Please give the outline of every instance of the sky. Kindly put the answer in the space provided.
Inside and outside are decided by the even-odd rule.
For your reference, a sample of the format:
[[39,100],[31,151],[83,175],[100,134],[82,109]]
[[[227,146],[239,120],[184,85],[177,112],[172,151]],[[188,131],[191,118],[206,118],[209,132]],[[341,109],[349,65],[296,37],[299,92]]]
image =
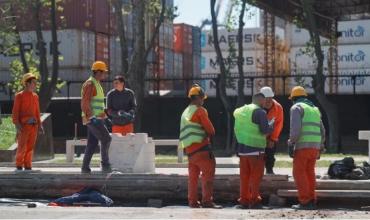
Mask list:
[[[179,16],[175,19],[174,23],[185,23],[196,26],[199,26],[204,19],[211,19],[210,10],[210,0],[174,0],[174,4],[178,7],[178,12]],[[246,21],[246,27],[254,27],[258,26],[259,19],[258,18],[258,12],[257,15]],[[220,11],[219,18],[222,22],[224,17],[226,8],[226,4],[225,2]],[[228,0],[224,0],[224,2],[230,1]]]

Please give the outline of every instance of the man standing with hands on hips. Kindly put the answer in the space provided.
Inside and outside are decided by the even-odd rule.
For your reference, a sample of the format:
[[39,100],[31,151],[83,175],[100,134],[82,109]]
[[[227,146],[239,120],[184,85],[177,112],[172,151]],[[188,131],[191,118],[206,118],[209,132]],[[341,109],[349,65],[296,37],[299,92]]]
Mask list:
[[92,76],[83,84],[81,94],[81,102],[82,116],[83,124],[87,126],[87,144],[83,160],[81,171],[83,173],[91,173],[90,164],[93,155],[95,150],[98,146],[100,140],[101,146],[101,162],[102,172],[107,173],[111,172],[111,167],[110,165],[108,152],[110,145],[111,141],[111,137],[108,130],[104,124],[104,120],[106,117],[105,111],[104,92],[100,82],[107,78],[108,70],[106,64],[101,61],[96,61],[92,66]]
[[269,121],[274,122],[274,128],[271,134],[267,136],[267,146],[265,151],[266,155],[265,164],[266,174],[274,174],[273,168],[275,163],[276,144],[277,144],[281,132],[283,127],[284,116],[283,109],[280,103],[279,103],[273,98],[275,95],[273,91],[270,87],[264,87],[260,89],[260,93],[264,95],[266,100],[264,108],[267,113],[267,117]]

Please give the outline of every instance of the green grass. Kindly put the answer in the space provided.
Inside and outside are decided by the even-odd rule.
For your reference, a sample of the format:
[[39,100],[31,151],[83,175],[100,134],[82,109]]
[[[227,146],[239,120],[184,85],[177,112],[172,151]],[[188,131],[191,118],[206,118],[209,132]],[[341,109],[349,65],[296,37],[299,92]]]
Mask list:
[[15,143],[15,138],[16,134],[14,125],[12,122],[12,121],[11,117],[5,117],[3,118],[2,119],[2,123],[0,126],[0,150],[4,150],[9,149],[12,144]]

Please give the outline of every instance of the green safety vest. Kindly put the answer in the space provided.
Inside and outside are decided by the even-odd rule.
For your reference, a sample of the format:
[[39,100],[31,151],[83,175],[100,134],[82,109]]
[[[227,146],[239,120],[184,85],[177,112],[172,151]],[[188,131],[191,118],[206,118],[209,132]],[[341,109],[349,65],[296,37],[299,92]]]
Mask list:
[[304,115],[302,119],[302,125],[301,130],[300,137],[297,143],[299,144],[310,143],[314,143],[321,144],[322,139],[321,132],[321,114],[318,108],[316,107],[311,106],[305,103],[300,102],[294,105],[298,105],[303,108],[304,111]]
[[201,143],[207,135],[205,131],[202,126],[198,123],[192,122],[191,119],[193,115],[198,108],[197,106],[193,105],[189,105],[184,111],[182,114],[181,118],[180,127],[180,135],[179,139],[181,147],[184,148],[188,147],[193,144],[196,143]]
[[236,109],[233,114],[235,119],[234,132],[238,143],[248,146],[256,148],[260,148],[262,149],[266,147],[266,135],[260,132],[259,125],[254,123],[252,119],[253,112],[260,107],[255,104],[249,104]]
[[[93,116],[98,116],[104,113],[105,107],[104,96],[104,92],[102,87],[100,83],[93,77],[91,77],[87,80],[92,82],[96,89],[97,93],[97,95],[92,98],[91,103],[91,107],[93,112]],[[83,113],[82,111],[82,116],[85,117],[84,111]],[[83,89],[81,92],[81,97],[82,95]]]

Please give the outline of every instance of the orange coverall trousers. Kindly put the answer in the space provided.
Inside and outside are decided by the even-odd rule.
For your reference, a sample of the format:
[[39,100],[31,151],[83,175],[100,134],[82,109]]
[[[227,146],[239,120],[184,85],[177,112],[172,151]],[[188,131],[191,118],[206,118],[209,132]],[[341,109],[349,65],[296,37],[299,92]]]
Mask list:
[[294,179],[298,192],[298,200],[300,204],[306,204],[312,201],[316,202],[316,195],[315,191],[316,185],[315,166],[319,153],[319,149],[311,148],[306,148],[304,149],[299,149],[294,152],[293,167],[293,175]]
[[192,155],[188,159],[188,169],[189,173],[188,184],[188,197],[189,207],[198,203],[198,182],[199,176],[201,173],[202,193],[202,204],[209,204],[213,202],[213,184],[215,173],[216,162],[212,152],[206,151],[200,151],[202,152],[197,152]]
[[118,133],[123,135],[127,135],[129,133],[133,133],[134,131],[134,127],[133,123],[129,123],[131,124],[123,125],[124,126],[114,125],[112,127],[112,133]]
[[23,125],[21,131],[18,136],[17,139],[18,145],[16,155],[16,166],[19,167],[32,168],[32,164],[33,152],[37,137],[38,130],[38,126],[36,125]]
[[260,190],[260,184],[262,180],[264,173],[264,165],[265,161],[264,158],[264,154],[253,156],[240,156],[240,197],[237,201],[242,205],[247,206],[256,204],[262,201],[259,190]]

